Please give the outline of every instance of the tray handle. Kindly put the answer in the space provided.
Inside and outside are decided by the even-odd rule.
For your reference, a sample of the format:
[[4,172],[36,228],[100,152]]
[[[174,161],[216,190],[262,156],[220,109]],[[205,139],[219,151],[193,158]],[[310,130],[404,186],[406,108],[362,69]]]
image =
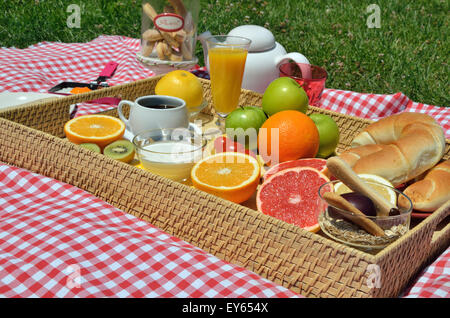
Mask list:
[[433,229],[433,234],[430,243],[431,252],[433,253],[443,242],[447,238],[450,242],[450,223],[447,219],[446,225],[445,222],[450,214],[450,199],[442,206],[443,212],[441,213],[434,213],[428,218],[431,218],[430,225]]

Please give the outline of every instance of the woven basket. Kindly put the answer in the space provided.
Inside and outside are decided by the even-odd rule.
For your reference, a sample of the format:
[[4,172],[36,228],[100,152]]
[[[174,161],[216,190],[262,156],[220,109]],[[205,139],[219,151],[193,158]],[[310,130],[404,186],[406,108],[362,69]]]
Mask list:
[[[196,246],[222,259],[246,268],[276,283],[308,297],[395,297],[406,287],[419,271],[450,244],[450,201],[414,227],[404,236],[378,253],[374,255],[337,243],[323,236],[309,232],[253,210],[123,163],[89,151],[64,140],[63,124],[69,119],[70,104],[106,97],[120,97],[124,99],[133,100],[140,96],[152,94],[159,76],[148,79],[78,95],[33,104],[0,112],[0,161],[32,171],[71,184],[87,191],[120,209],[147,221],[163,230]],[[370,121],[311,107],[309,111],[330,114],[340,127],[341,137],[338,151],[346,149],[356,133],[366,126]],[[261,105],[261,95],[243,89],[240,100],[240,105]],[[203,111],[212,115],[210,88],[210,82],[201,79],[209,106]],[[449,158],[449,142],[447,142],[445,158]],[[115,109],[105,113],[117,115]]]

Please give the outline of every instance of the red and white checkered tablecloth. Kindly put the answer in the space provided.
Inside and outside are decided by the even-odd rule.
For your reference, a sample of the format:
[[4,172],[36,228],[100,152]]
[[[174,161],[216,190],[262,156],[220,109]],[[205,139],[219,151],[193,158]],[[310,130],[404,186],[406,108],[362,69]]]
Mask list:
[[244,297],[298,297],[300,296],[247,270],[223,261],[133,216],[119,210],[90,194],[70,185],[25,170],[0,163],[0,297],[167,297],[200,298],[225,297],[229,298]]
[[[149,224],[122,212],[73,186],[0,163],[0,296],[7,297],[115,297],[296,297],[299,296],[246,270],[222,261],[203,251],[165,233]],[[0,92],[44,92],[62,81],[90,82],[96,78],[107,62],[112,61],[120,64],[109,84],[116,85],[155,75],[134,58],[139,46],[139,40],[118,36],[101,36],[88,43],[39,43],[26,49],[0,48]],[[401,93],[390,95],[365,94],[326,88],[321,99],[321,107],[346,114],[375,119],[401,111],[427,112],[440,123],[450,139],[450,109],[413,102]],[[450,297],[450,247],[405,291],[405,297]],[[111,105],[84,103],[79,105],[77,116],[111,108]],[[207,76],[201,69],[192,71],[199,76]]]
[[450,247],[442,254],[430,265],[421,273],[419,277],[406,292],[404,297],[411,298],[421,297],[426,298],[450,298]]

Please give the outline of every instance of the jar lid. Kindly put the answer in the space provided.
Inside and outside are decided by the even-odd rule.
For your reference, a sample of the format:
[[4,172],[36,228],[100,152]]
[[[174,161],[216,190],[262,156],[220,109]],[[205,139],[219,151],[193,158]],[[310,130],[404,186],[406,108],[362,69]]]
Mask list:
[[234,36],[238,36],[247,38],[252,41],[248,52],[257,52],[266,51],[274,48],[276,43],[274,36],[271,31],[261,26],[255,25],[243,25],[235,28],[230,31],[227,35]]

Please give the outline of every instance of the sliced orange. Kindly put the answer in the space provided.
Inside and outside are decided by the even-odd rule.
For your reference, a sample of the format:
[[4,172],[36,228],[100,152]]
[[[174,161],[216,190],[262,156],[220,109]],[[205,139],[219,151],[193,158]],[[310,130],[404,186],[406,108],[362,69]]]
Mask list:
[[194,187],[222,198],[237,203],[241,203],[249,199],[256,192],[260,177],[260,165],[256,159],[246,154],[234,152],[223,152],[205,158],[195,164],[191,171],[191,177]]
[[114,141],[119,139],[124,135],[125,129],[125,124],[119,119],[113,116],[101,115],[84,115],[72,119],[65,124],[64,129],[67,138],[72,142],[77,144],[86,143],[94,143],[103,148]]

